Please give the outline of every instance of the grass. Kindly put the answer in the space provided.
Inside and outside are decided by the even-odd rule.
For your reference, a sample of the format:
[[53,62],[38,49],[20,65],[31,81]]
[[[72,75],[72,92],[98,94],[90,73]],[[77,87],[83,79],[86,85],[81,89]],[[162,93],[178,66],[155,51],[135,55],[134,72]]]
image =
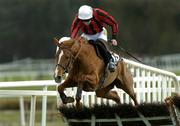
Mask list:
[[[10,110],[12,111],[6,110],[0,110],[0,126],[20,126],[20,114],[18,110]],[[65,122],[64,124],[62,117],[58,111],[47,111],[47,126],[65,126]],[[37,126],[41,126],[41,111],[37,110],[39,111],[36,111],[36,116],[35,121],[36,119],[35,123],[36,121],[35,125]],[[30,124],[29,123],[29,111],[25,113],[26,125]]]
[[174,73],[178,76],[180,76],[180,71],[177,71]]

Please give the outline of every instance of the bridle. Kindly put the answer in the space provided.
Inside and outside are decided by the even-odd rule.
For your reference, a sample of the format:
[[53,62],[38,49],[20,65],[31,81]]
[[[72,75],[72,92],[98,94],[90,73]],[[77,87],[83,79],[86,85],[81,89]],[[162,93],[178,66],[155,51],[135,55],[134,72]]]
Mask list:
[[59,63],[56,64],[56,67],[60,67],[64,69],[65,73],[68,73],[71,68],[73,63],[75,59],[75,58],[70,49],[68,48],[60,48],[60,50],[66,50],[70,53],[70,57],[68,62],[66,66],[65,64],[65,66]]
[[[65,73],[68,73],[71,69],[74,62],[76,60],[80,53],[82,48],[82,45],[80,41],[80,47],[78,51],[75,56],[73,54],[71,49],[67,47],[63,46],[61,46],[63,47],[59,46],[59,50],[66,50],[70,53],[70,57],[68,62],[66,66],[65,64],[65,66],[59,63],[56,64],[56,67],[60,67],[63,68]],[[59,57],[59,52],[58,55]]]

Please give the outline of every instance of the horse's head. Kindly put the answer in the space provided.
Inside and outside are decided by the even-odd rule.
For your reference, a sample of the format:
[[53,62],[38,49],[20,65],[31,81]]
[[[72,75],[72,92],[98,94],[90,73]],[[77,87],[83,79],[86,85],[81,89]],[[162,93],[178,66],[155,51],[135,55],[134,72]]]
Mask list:
[[56,52],[55,58],[56,68],[55,66],[54,76],[55,82],[60,83],[65,76],[71,68],[74,61],[75,57],[71,49],[72,46],[74,42],[75,41],[71,39],[60,42],[56,39],[54,39],[53,42],[58,46]]

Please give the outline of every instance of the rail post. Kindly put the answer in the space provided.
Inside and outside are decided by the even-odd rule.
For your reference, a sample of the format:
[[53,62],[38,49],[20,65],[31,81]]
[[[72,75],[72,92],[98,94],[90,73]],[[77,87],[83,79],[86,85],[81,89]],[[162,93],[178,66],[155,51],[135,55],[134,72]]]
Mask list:
[[[42,99],[42,119],[41,126],[46,126],[46,120],[47,106],[47,96],[43,96]],[[47,86],[44,86],[43,89],[43,91],[47,91]]]
[[25,117],[24,104],[24,99],[21,95],[19,98],[20,110],[20,120],[21,126],[25,126],[26,125],[25,121]]
[[36,97],[37,96],[33,95],[31,97],[31,104],[30,115],[30,119],[29,126],[35,126],[35,116],[36,102]]

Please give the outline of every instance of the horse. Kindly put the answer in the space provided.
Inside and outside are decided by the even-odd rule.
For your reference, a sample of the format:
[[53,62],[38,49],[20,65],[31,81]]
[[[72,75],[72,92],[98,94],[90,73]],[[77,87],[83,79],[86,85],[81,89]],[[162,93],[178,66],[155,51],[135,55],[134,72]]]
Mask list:
[[[100,58],[98,57],[95,49],[93,45],[88,43],[88,41],[83,38],[71,39],[60,42],[55,38],[54,37],[53,41],[55,45],[59,48],[56,52],[55,56],[56,68],[55,66],[54,77],[56,83],[61,83],[57,88],[61,99],[63,104],[71,103],[75,101],[73,97],[66,96],[64,92],[65,88],[72,87],[77,87],[77,91],[75,99],[76,99],[76,106],[79,110],[82,106],[81,99],[82,91],[95,91],[97,97],[99,97],[114,100],[117,104],[121,104],[120,97],[119,97],[117,92],[111,90],[115,86],[125,91],[133,100],[135,105],[138,105],[135,92],[134,93],[133,82],[133,77],[128,69],[127,70],[126,64],[123,60],[119,60],[117,64],[116,68],[114,72],[105,72],[107,73],[104,80],[103,84],[99,84],[103,79],[106,67],[104,61]],[[61,82],[63,77],[67,74],[65,73],[68,73],[68,75],[65,79],[65,80],[62,84]]]

